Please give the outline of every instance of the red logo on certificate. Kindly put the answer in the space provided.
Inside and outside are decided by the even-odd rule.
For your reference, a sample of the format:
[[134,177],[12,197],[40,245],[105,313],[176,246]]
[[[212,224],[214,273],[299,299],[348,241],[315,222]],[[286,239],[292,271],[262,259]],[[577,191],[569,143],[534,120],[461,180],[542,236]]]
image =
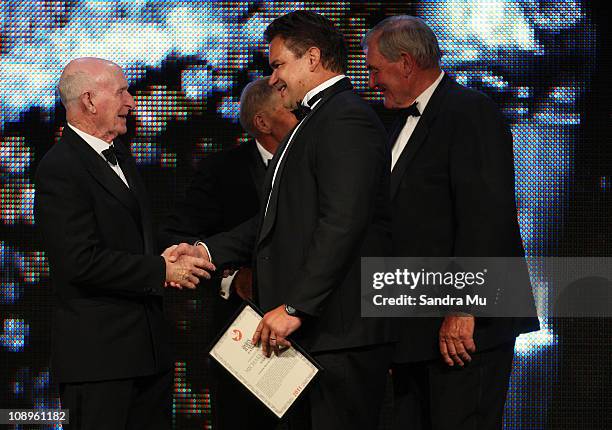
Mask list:
[[237,329],[233,329],[232,332],[235,335],[231,338],[235,341],[239,341],[242,339],[243,335],[241,331]]

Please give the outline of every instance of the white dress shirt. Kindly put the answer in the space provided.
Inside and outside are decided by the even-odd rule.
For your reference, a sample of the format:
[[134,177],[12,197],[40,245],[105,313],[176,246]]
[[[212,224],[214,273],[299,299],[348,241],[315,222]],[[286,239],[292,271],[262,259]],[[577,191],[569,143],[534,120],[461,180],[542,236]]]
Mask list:
[[108,162],[102,153],[103,150],[109,149],[113,142],[109,143],[97,137],[88,134],[80,130],[74,126],[69,123],[67,123],[69,127],[97,152],[99,155],[117,175],[129,189],[129,186],[125,176],[120,167],[118,162],[115,166]]
[[331,78],[328,80],[320,84],[306,93],[301,103],[301,104],[305,106],[309,106],[310,108],[314,108],[318,102],[318,100],[311,106],[307,103],[310,99],[320,92],[330,87],[344,78],[346,76],[341,74]]
[[[392,148],[392,157],[391,170],[392,170],[407,144],[421,117],[409,116],[397,139]],[[422,115],[433,93],[444,76],[444,72],[442,71],[435,81],[415,99],[417,109]]]
[[273,154],[271,153],[267,150],[256,140],[255,140],[257,148],[264,164],[267,167],[270,161],[273,157]]

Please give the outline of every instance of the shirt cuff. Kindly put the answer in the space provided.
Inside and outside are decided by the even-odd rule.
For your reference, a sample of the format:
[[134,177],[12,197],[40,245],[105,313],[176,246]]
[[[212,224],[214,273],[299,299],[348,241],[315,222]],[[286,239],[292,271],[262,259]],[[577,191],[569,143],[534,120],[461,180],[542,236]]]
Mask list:
[[205,243],[201,241],[196,241],[195,246],[201,246],[205,249],[208,256],[210,262],[213,263],[212,258],[212,256],[209,250],[209,249]]
[[231,294],[231,285],[234,278],[237,272],[238,271],[234,271],[232,274],[227,277],[222,279],[221,281],[219,293],[222,298],[228,300]]

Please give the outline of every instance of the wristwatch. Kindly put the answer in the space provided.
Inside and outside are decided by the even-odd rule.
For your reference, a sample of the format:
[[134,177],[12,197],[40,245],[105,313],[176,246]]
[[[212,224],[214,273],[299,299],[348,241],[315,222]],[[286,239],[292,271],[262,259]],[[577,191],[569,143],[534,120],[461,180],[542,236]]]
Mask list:
[[285,311],[288,315],[296,317],[299,317],[299,311],[296,310],[293,306],[286,304],[285,305]]

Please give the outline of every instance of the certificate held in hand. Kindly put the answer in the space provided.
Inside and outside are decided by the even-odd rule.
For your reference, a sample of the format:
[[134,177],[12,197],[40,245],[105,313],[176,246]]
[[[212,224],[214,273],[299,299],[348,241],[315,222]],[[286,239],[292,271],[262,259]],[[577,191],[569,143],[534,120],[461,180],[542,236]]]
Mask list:
[[278,355],[264,356],[261,347],[252,344],[251,338],[262,318],[261,313],[251,304],[246,302],[234,318],[229,324],[213,345],[209,353],[217,361],[275,414],[278,418],[282,418],[287,411],[321,369],[319,365],[313,360],[293,342],[291,348],[285,350]]

